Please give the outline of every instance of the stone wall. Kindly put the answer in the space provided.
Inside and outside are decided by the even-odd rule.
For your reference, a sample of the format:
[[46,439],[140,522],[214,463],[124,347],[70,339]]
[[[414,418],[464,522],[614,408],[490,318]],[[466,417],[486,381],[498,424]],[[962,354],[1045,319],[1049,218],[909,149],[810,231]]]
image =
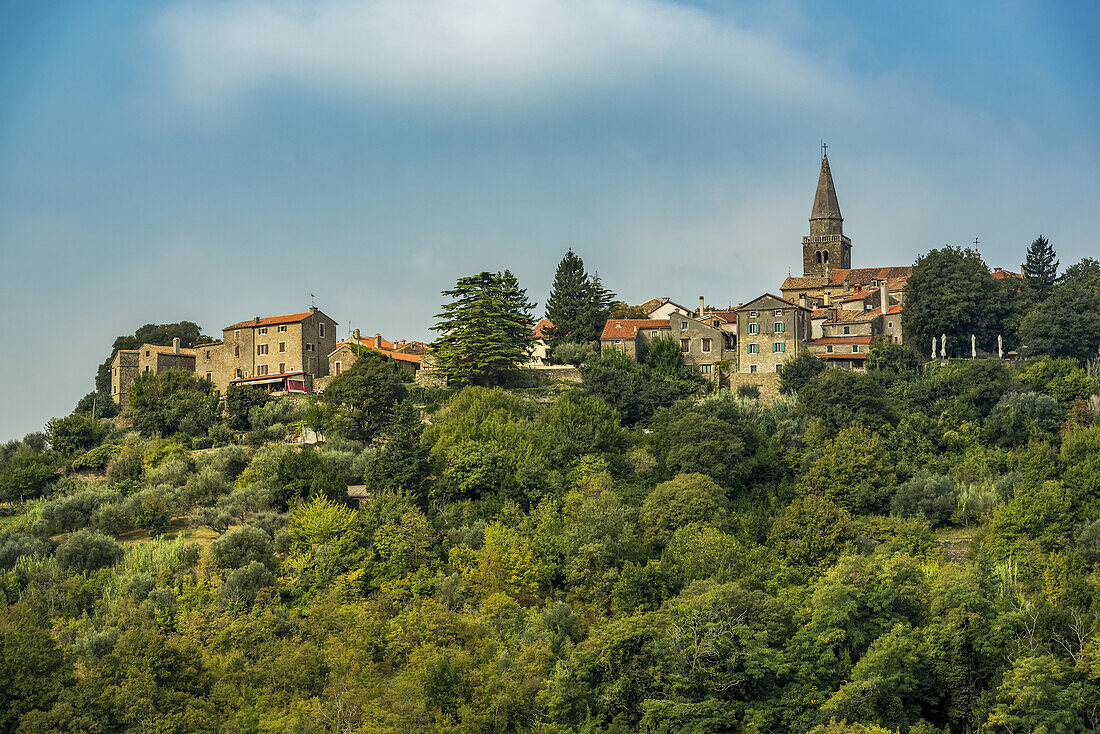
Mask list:
[[576,367],[565,365],[548,365],[550,366],[528,367],[524,368],[524,372],[538,379],[559,381],[574,382],[578,383],[582,381],[580,370]]
[[755,385],[761,390],[760,400],[764,402],[770,402],[779,398],[779,375],[775,372],[764,372],[750,373],[734,372],[728,376],[730,389],[735,393],[740,385]]

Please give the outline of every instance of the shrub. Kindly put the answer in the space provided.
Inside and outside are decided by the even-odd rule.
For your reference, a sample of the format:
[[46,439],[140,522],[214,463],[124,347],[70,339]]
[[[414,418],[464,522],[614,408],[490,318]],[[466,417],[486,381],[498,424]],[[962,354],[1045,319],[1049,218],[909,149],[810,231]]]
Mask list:
[[0,569],[11,569],[19,558],[23,556],[50,556],[54,550],[53,544],[46,540],[24,533],[1,533],[0,538]]
[[645,541],[659,547],[664,545],[678,528],[691,523],[706,523],[722,525],[727,515],[728,505],[723,489],[711,478],[702,474],[680,474],[672,480],[657,485],[648,495],[642,505],[640,515]]
[[70,535],[65,542],[57,550],[55,555],[58,563],[63,569],[87,573],[115,564],[122,558],[123,550],[110,537],[94,531],[80,530]]
[[892,498],[890,505],[891,514],[902,517],[921,517],[933,526],[942,524],[950,518],[956,509],[958,492],[955,481],[949,476],[917,476],[902,484]]
[[1100,561],[1100,520],[1093,520],[1082,525],[1079,529],[1076,536],[1076,547],[1085,562],[1090,564],[1094,564]]
[[742,384],[737,387],[736,393],[739,397],[754,400],[758,400],[761,394],[761,391],[759,386],[751,384]]
[[107,444],[91,449],[72,462],[72,469],[76,471],[84,470],[101,471],[105,470],[112,460],[116,458],[121,451],[121,446],[113,444]]
[[991,442],[998,445],[1011,447],[1026,443],[1031,439],[1049,440],[1057,435],[1065,416],[1055,399],[1048,395],[1033,393],[1010,393],[1003,396],[993,409],[986,422],[986,428]]
[[108,494],[91,490],[84,490],[71,495],[59,498],[46,504],[41,513],[41,518],[52,533],[61,532],[70,532],[84,527],[88,525],[95,510],[113,497]]
[[274,585],[275,579],[266,566],[258,561],[253,561],[246,565],[236,569],[229,573],[220,590],[219,596],[223,604],[230,607],[243,606],[250,606],[254,601],[260,589]]
[[211,553],[221,568],[228,570],[237,569],[256,561],[270,567],[273,563],[271,537],[258,527],[249,525],[231,530],[214,541],[210,547]]

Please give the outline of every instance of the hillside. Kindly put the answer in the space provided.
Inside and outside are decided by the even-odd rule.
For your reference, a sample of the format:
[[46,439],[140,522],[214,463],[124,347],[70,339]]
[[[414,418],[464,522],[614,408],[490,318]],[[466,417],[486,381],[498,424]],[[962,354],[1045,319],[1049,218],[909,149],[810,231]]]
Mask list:
[[[614,357],[590,357],[580,386],[545,384],[529,389],[416,387],[384,356],[363,357],[319,398],[273,397],[245,387],[221,403],[202,381],[170,371],[142,383],[156,398],[135,402],[118,418],[98,419],[79,411],[0,449],[0,488],[8,500],[0,532],[0,730],[27,732],[791,732],[1085,732],[1100,729],[1100,439],[1097,374],[1073,360],[951,360],[916,368],[879,343],[868,373],[822,368],[819,361],[782,373],[785,396],[765,403],[749,391],[703,393],[698,382],[635,367]],[[312,446],[294,443],[303,426],[320,428],[326,440]]]

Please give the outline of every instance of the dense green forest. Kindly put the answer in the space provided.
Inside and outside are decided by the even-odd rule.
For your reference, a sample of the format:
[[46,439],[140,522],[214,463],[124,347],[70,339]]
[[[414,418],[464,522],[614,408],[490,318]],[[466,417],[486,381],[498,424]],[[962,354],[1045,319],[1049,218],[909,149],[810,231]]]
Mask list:
[[[806,351],[780,369],[781,399],[766,402],[752,389],[714,391],[683,363],[679,345],[658,340],[638,362],[572,340],[621,307],[570,252],[553,291],[558,347],[581,363],[582,384],[516,382],[515,358],[526,350],[532,304],[509,272],[460,279],[436,345],[455,387],[421,388],[384,355],[366,350],[318,396],[273,397],[254,387],[231,387],[222,400],[209,383],[183,371],[140,375],[120,416],[102,393],[84,397],[73,412],[0,450],[0,732],[426,732],[883,734],[1066,734],[1100,730],[1100,365],[1099,264],[1084,260],[1061,279],[994,287],[972,253],[947,249],[919,260],[907,330],[932,332],[962,297],[983,298],[997,318],[973,325],[1022,343],[1022,359],[952,359],[923,365],[909,346],[873,342],[864,373],[827,368]],[[325,441],[307,447],[295,442],[306,426],[323,431]],[[930,277],[951,267],[955,292]],[[1054,262],[1037,241],[1035,261]]]
[[[122,422],[77,412],[1,449],[0,488],[10,501],[0,537],[0,728],[6,731],[163,732],[1085,732],[1100,727],[1100,426],[1094,425],[1096,376],[1072,360],[960,360],[916,370],[895,345],[878,344],[868,374],[818,369],[797,357],[782,374],[788,397],[769,404],[727,392],[703,396],[691,380],[608,357],[588,360],[583,385],[433,390],[412,386],[386,357],[366,354],[314,403],[232,390],[222,411],[207,384],[183,373],[143,376]],[[327,441],[316,447],[288,446],[283,439],[311,421],[327,426]],[[349,483],[368,487],[361,508],[347,499]]]

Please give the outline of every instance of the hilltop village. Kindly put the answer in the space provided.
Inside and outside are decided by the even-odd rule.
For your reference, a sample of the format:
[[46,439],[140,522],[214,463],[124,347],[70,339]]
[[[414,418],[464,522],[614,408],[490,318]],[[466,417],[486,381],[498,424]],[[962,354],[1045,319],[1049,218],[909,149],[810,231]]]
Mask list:
[[[656,338],[672,339],[680,344],[684,363],[717,386],[755,385],[769,395],[775,395],[779,366],[804,348],[834,368],[863,370],[872,340],[879,336],[898,344],[903,342],[901,323],[906,283],[913,271],[913,266],[852,267],[852,242],[844,233],[842,216],[828,158],[823,156],[810,218],[809,235],[802,237],[802,275],[788,276],[778,288],[780,295],[766,292],[733,308],[709,308],[701,295],[697,307],[688,307],[667,297],[653,298],[631,309],[639,318],[609,318],[600,336],[601,349],[618,351],[636,360]],[[178,370],[190,371],[209,380],[222,395],[232,385],[255,385],[270,393],[304,394],[323,391],[329,380],[351,366],[365,349],[389,356],[422,384],[438,384],[428,343],[412,340],[389,341],[379,333],[364,338],[358,328],[344,340],[337,340],[338,321],[313,306],[308,311],[247,319],[222,328],[222,339],[183,348],[177,338],[172,346],[144,344],[135,349],[118,349],[110,364],[110,395],[118,405],[125,405],[131,384],[139,374]],[[557,369],[548,362],[545,334],[553,323],[545,317],[532,326],[532,349],[526,370],[566,379],[579,379],[575,370]],[[1022,278],[1021,273],[994,267],[993,278]]]

